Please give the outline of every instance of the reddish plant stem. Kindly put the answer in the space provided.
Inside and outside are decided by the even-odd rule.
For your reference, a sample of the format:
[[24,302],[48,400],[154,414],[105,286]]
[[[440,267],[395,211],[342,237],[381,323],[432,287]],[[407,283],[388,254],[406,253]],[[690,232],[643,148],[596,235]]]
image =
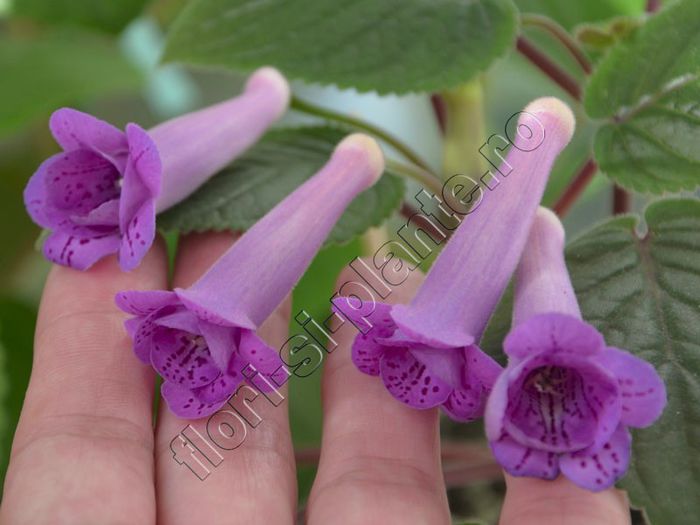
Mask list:
[[549,77],[576,100],[581,100],[581,89],[576,80],[561,68],[523,36],[518,37],[516,46],[518,51]]
[[646,12],[649,13],[653,13],[659,10],[661,6],[661,0],[647,0],[646,8]]
[[522,24],[540,28],[546,31],[563,45],[568,51],[579,65],[585,74],[590,74],[592,71],[592,67],[586,55],[567,31],[554,21],[544,16],[529,14],[521,14],[521,20]]
[[631,195],[624,189],[617,185],[615,185],[613,189],[613,215],[628,213],[630,210],[631,199]]
[[478,464],[448,465],[443,468],[443,474],[446,487],[451,488],[463,487],[478,482],[486,482],[495,481],[503,478],[503,472],[501,466],[494,460]]
[[401,205],[399,212],[404,218],[409,219],[418,213],[420,213],[409,203],[405,201]]
[[556,213],[561,217],[565,215],[578,198],[583,192],[592,179],[598,168],[596,163],[593,158],[589,158],[570,183],[556,202],[553,208]]
[[444,100],[440,94],[433,93],[430,98],[433,109],[438,125],[440,132],[444,135],[446,127],[447,112],[446,105]]

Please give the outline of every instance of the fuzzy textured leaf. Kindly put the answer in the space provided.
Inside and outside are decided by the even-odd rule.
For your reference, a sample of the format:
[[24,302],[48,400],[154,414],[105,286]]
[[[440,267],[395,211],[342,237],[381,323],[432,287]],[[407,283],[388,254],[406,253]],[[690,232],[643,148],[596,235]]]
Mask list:
[[[584,318],[603,332],[607,343],[630,351],[654,364],[666,383],[669,403],[660,420],[648,429],[634,430],[632,465],[620,485],[629,491],[633,506],[644,509],[652,525],[692,525],[700,513],[700,459],[695,450],[700,439],[700,290],[700,201],[692,199],[666,199],[650,205],[645,214],[647,234],[639,235],[639,217],[630,215],[611,219],[570,242],[566,250],[567,262]],[[481,342],[481,347],[500,362],[506,363],[501,344],[511,325],[512,293],[508,290],[499,305]]]
[[632,190],[658,194],[669,191],[691,190],[700,185],[700,149],[696,146],[700,140],[700,18],[700,3],[695,0],[681,0],[664,9],[617,46],[603,59],[591,78],[585,94],[585,109],[590,116],[609,120],[597,133],[594,146],[595,156],[604,172],[620,185]]
[[[255,146],[230,166],[215,176],[187,200],[160,215],[158,219],[159,227],[164,230],[177,230],[184,232],[215,230],[246,230],[287,195],[322,167],[327,161],[335,146],[348,133],[340,129],[320,126],[272,130]],[[327,243],[345,243],[369,228],[379,224],[398,208],[404,193],[403,179],[386,172],[375,185],[358,196],[350,205],[329,236]]]
[[246,71],[265,65],[274,65],[291,77],[309,81],[384,93],[398,93],[436,91],[467,81],[512,47],[517,28],[516,13],[512,0],[454,0],[435,2],[420,0],[359,0],[341,3],[324,0],[265,0],[195,0],[182,13],[173,26],[169,36],[165,55],[166,59],[206,65],[215,65]]
[[649,428],[634,431],[632,465],[620,484],[628,490],[633,506],[644,508],[652,524],[690,525],[696,523],[700,510],[700,458],[696,449],[700,439],[700,298],[700,201],[688,199],[669,199],[650,204],[645,215],[647,234],[638,234],[638,217],[628,216],[612,219],[571,242],[567,249],[567,262],[584,317],[602,331],[609,345],[626,349],[653,364],[664,379],[668,393],[668,404],[660,420]]

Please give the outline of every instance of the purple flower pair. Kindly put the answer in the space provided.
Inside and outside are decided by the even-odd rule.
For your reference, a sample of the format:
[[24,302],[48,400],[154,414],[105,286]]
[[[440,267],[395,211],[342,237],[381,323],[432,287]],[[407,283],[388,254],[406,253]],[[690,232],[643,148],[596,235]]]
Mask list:
[[150,365],[164,378],[162,393],[172,412],[183,418],[198,418],[212,414],[226,402],[245,378],[243,373],[250,364],[271,384],[282,385],[289,375],[278,353],[255,335],[255,331],[282,301],[299,280],[346,207],[358,194],[376,182],[383,170],[382,152],[373,140],[363,135],[351,135],[338,145],[328,163],[315,175],[290,194],[250,229],[190,288],[171,291],[126,291],[117,295],[116,302],[123,311],[136,316],[126,322],[138,358]]
[[528,132],[519,134],[507,157],[502,173],[507,174],[493,190],[484,192],[481,200],[463,220],[435,262],[412,301],[408,305],[360,304],[357,297],[340,297],[334,300],[334,308],[359,327],[372,327],[357,336],[352,347],[352,358],[357,367],[367,374],[379,376],[390,393],[398,400],[418,409],[440,406],[456,421],[470,421],[482,416],[487,397],[501,370],[500,366],[480,350],[477,344],[516,266],[554,161],[573,135],[574,120],[569,108],[556,99],[546,98],[532,102],[520,116],[519,129],[544,134],[537,149],[528,144]]
[[44,255],[53,262],[81,270],[87,269],[104,256],[117,252],[121,269],[130,270],[136,267],[155,239],[155,214],[178,203],[255,142],[272,123],[285,112],[289,99],[289,89],[285,79],[273,68],[262,68],[251,76],[242,95],[233,99],[161,124],[147,132],[135,123],[128,124],[124,132],[101,120],[70,108],[59,109],[50,118],[50,129],[63,152],[48,158],[31,178],[24,192],[25,206],[34,222],[51,231],[43,246]]
[[530,232],[527,246],[517,271],[513,318],[515,326],[504,342],[504,349],[509,358],[509,364],[494,385],[485,414],[487,436],[497,461],[512,475],[554,479],[560,472],[581,487],[595,491],[609,487],[626,472],[630,457],[631,438],[628,427],[647,427],[658,418],[666,403],[665,386],[651,365],[625,351],[606,345],[602,335],[582,319],[563,257],[564,230],[556,216],[547,210],[541,209]]
[[[485,415],[487,435],[496,458],[510,474],[554,479],[560,472],[585,489],[600,490],[610,486],[625,473],[629,462],[631,438],[627,427],[646,427],[659,417],[666,401],[664,384],[651,365],[625,351],[606,346],[601,334],[582,320],[563,257],[564,230],[554,214],[538,207],[553,161],[572,137],[574,122],[569,109],[556,99],[540,99],[529,105],[520,117],[519,127],[544,130],[542,143],[534,150],[516,142],[506,159],[507,175],[463,220],[435,263],[409,305],[365,304],[357,297],[338,297],[333,307],[361,329],[352,346],[352,359],[361,372],[380,377],[391,396],[418,410],[439,406],[457,421],[469,421]],[[476,346],[513,272],[516,276],[514,328],[503,343],[509,362],[505,371]]]

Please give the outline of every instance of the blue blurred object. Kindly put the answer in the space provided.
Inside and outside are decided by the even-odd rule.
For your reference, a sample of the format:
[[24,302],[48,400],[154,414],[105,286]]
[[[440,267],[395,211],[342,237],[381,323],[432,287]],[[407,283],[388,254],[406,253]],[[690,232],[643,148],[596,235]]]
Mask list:
[[199,105],[201,97],[197,86],[181,66],[173,65],[160,65],[159,61],[164,45],[164,36],[158,24],[151,17],[141,17],[132,22],[124,31],[120,39],[120,46],[129,60],[147,75],[144,95],[151,110],[159,117],[165,119],[193,110]]

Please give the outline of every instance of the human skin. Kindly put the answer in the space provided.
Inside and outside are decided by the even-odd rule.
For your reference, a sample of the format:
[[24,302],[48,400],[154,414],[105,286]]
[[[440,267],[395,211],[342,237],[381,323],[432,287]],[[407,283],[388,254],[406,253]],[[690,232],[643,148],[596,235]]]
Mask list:
[[[163,402],[154,431],[153,422],[154,372],[132,355],[131,342],[121,324],[127,316],[118,310],[111,298],[123,289],[161,289],[167,286],[167,265],[164,247],[159,240],[136,271],[121,273],[114,255],[102,260],[84,273],[57,266],[52,269],[45,286],[37,325],[32,376],[14,441],[0,509],[0,523],[11,525],[101,524],[260,523],[295,524],[297,494],[294,459],[286,403],[276,407],[266,403],[255,406],[263,421],[239,449],[229,452],[210,480],[202,483],[171,459],[170,440],[189,423],[168,412]],[[307,508],[308,524],[448,524],[450,515],[441,471],[437,409],[418,411],[398,403],[381,384],[352,366],[349,350],[354,330],[346,325],[338,331],[339,346],[326,360],[322,389],[324,420],[320,465]],[[500,524],[628,525],[629,515],[623,494],[613,489],[592,494],[561,478],[553,482],[507,477],[508,488]],[[231,244],[230,234],[198,234],[181,241],[173,285],[183,287],[196,280]],[[264,324],[259,335],[276,348],[286,340],[290,308],[286,300]],[[406,303],[422,278],[416,272],[390,298]],[[350,280],[354,274],[342,273],[338,282]]]

